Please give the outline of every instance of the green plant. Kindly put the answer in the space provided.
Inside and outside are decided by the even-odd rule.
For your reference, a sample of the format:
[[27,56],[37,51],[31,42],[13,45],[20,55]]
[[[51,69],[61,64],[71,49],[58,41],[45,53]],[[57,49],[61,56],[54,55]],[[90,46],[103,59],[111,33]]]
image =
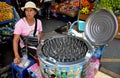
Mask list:
[[[118,10],[120,10],[120,0],[96,0],[95,4],[96,6],[91,10],[94,11],[98,9],[103,8],[111,10],[112,10],[115,14],[117,9]],[[118,11],[116,12],[120,12],[120,11]]]

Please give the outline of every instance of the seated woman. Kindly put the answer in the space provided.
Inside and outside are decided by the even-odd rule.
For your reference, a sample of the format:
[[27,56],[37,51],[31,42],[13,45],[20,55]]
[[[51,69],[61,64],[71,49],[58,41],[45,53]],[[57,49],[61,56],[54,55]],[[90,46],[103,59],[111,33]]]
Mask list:
[[[21,36],[32,36],[30,37],[35,36],[37,36],[38,40],[38,44],[41,40],[42,38],[42,25],[41,20],[35,18],[36,15],[39,10],[39,8],[37,8],[34,2],[29,1],[29,2],[26,3],[24,7],[21,8],[21,9],[25,14],[25,16],[23,17],[16,23],[14,31],[13,45],[13,49],[15,57],[14,58],[14,62],[15,64],[19,64],[21,61],[20,57],[21,59],[19,52],[18,47],[19,49],[18,44],[21,46],[20,47],[20,48],[24,48],[25,46],[25,44],[21,38]],[[20,40],[20,44],[19,44],[19,40]],[[36,30],[35,28],[36,26]]]

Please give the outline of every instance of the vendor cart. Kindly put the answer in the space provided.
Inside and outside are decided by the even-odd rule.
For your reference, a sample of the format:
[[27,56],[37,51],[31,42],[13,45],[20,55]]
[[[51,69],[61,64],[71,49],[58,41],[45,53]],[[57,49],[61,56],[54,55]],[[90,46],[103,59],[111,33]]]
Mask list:
[[20,18],[16,10],[13,6],[10,5],[5,2],[0,2],[0,4],[4,4],[0,7],[0,14],[1,12],[0,17],[0,44],[3,43],[4,43],[10,39],[12,37],[15,23],[20,19]]
[[[57,78],[92,78],[91,73],[89,73],[89,68],[91,63],[91,59],[100,59],[101,56],[105,47],[104,45],[110,42],[114,37],[116,33],[118,28],[118,24],[115,16],[111,11],[104,9],[100,9],[91,14],[88,18],[85,23],[85,29],[82,33],[73,29],[73,27],[75,24],[80,22],[79,20],[72,23],[68,32],[68,35],[60,35],[54,36],[50,38],[45,40],[40,44],[39,45],[37,51],[39,59],[41,72],[43,76],[43,78],[52,78],[53,76]],[[93,70],[90,71],[93,72]],[[81,25],[80,23],[79,25]],[[94,75],[93,73],[92,75]],[[41,76],[40,78],[42,78]]]

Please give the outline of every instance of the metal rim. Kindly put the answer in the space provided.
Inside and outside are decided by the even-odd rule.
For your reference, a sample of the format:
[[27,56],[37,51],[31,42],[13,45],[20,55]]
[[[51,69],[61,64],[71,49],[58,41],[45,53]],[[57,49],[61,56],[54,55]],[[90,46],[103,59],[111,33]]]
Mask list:
[[[67,37],[71,37],[75,38],[72,36],[67,36],[63,35],[65,36],[58,36],[60,37],[56,36],[52,37],[53,38],[48,39],[45,41],[44,42],[42,45],[40,43],[37,50],[38,56],[39,56],[41,61],[45,62],[46,64],[53,65],[53,66],[56,65],[61,67],[64,66],[62,67],[67,66],[71,66],[82,63],[84,61],[90,58],[91,58],[93,51],[93,50],[89,43],[87,43],[87,41],[81,38],[77,38],[76,36],[76,40],[77,39],[84,42],[87,46],[88,47],[88,51],[86,53],[84,57],[78,60],[70,62],[59,62],[59,61],[54,59],[53,57],[49,56],[49,57],[45,55],[42,49],[45,45],[43,45],[49,42],[49,40],[54,40],[52,39],[56,38],[60,39],[59,38]],[[59,53],[60,53],[60,52],[59,51]]]

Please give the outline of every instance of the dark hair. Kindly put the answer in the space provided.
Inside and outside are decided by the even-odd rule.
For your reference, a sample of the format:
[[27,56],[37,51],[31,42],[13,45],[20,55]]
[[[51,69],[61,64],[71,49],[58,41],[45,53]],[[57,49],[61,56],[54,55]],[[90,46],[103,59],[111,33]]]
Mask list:
[[36,12],[36,15],[33,17],[37,18],[39,14],[38,13],[37,9],[33,8]]

